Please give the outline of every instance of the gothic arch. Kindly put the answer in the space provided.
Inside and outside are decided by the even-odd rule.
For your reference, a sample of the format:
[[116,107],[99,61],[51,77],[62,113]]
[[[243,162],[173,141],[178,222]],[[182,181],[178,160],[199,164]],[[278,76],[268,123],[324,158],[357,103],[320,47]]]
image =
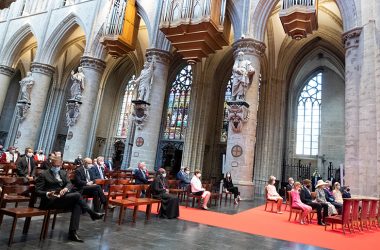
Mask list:
[[[138,14],[144,22],[146,24],[148,36],[148,44],[151,45],[151,44],[154,39],[153,40],[154,33],[153,33],[151,24],[149,20],[150,20],[148,15],[145,10],[140,4],[138,1],[136,1],[137,11]],[[157,26],[158,28],[158,23]],[[158,21],[159,23],[159,20]]]
[[65,41],[64,37],[74,29],[78,26],[84,31],[86,41],[88,41],[89,34],[86,33],[86,27],[79,17],[72,13],[71,13],[67,16],[66,16],[54,30],[49,37],[46,42],[43,50],[41,50],[40,58],[37,56],[40,60],[39,61],[46,64],[52,65],[57,57],[57,53],[59,53],[62,46],[63,46],[62,41]]
[[[274,7],[278,4],[279,0],[260,0],[255,9],[254,14],[249,17],[249,28],[248,33],[252,35],[255,40],[264,41],[266,26],[269,17]],[[343,28],[344,32],[348,31],[358,26],[358,17],[357,8],[354,0],[335,0],[338,7],[342,16],[343,24]]]
[[[29,38],[34,37],[37,39],[34,32],[33,32],[32,28],[29,24],[25,24],[13,34],[3,48],[2,54],[3,56],[3,60],[2,64],[11,67],[16,63],[16,57],[19,52],[24,44]],[[37,40],[37,44],[39,44],[38,42]]]

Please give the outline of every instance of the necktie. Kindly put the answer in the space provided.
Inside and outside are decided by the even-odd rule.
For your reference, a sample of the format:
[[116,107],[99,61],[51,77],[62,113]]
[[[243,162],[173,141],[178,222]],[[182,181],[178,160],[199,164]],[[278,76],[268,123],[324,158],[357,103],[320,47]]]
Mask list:
[[109,166],[109,171],[112,171],[112,163],[110,161]]
[[145,174],[144,170],[141,170],[142,174],[143,172],[143,177],[146,178],[146,174]]
[[103,173],[103,169],[99,166],[98,165],[98,170],[100,174],[101,179],[104,179]]
[[88,182],[90,181],[90,177],[89,173],[87,169],[85,169],[86,179],[87,183]]
[[28,156],[27,160],[28,164],[28,176],[31,176],[31,166],[30,159]]

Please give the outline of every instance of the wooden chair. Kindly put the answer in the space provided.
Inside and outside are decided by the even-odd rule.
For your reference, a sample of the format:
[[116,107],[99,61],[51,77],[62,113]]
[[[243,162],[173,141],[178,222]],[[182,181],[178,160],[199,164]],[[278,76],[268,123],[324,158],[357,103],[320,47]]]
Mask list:
[[369,213],[369,218],[368,216],[369,224],[370,228],[372,229],[373,224],[377,229],[377,218],[378,200],[376,199],[372,199],[370,200]]
[[180,187],[180,180],[168,180],[168,185],[169,193],[171,193],[177,195],[180,200],[181,201],[182,201],[183,193],[186,192],[186,191],[181,188]]
[[288,198],[287,197],[287,201],[289,198],[289,205],[290,209],[288,221],[290,221],[293,213],[295,213],[294,221],[296,221],[299,214],[301,217],[301,215],[303,211],[301,208],[295,207],[292,206],[292,202],[293,202],[292,200],[291,191],[286,191],[286,194]]
[[[310,224],[312,220],[313,220],[314,216],[317,212],[317,211],[316,209],[312,209],[311,213],[310,211],[310,216],[309,220]],[[313,200],[317,199],[316,198],[316,192],[311,192],[312,201]]]
[[287,207],[287,206],[291,207],[291,204],[289,198],[289,194],[287,190],[286,191],[286,187],[283,188],[284,192],[286,201],[285,203],[285,207],[284,211],[286,211]]
[[118,206],[120,207],[119,215],[119,219],[118,221],[119,225],[121,224],[122,220],[123,211],[126,207],[130,206],[134,206],[134,203],[130,201],[125,200],[124,198],[125,198],[123,194],[124,192],[124,185],[110,185],[109,190],[107,197],[107,201],[105,207],[105,212],[104,221],[106,221],[106,218],[108,214],[108,207],[109,205]]
[[278,203],[276,202],[278,201],[268,199],[268,194],[267,187],[263,188],[265,189],[265,206],[264,211],[267,211],[267,205],[270,204],[271,204],[271,212],[273,212],[273,205]]
[[1,175],[8,176],[16,176],[16,173],[15,172],[17,167],[15,163],[2,163],[0,164],[3,171],[2,170]]
[[[14,236],[15,230],[17,223],[17,219],[22,218],[26,218],[24,223],[23,234],[27,234],[29,228],[30,222],[32,217],[40,216],[44,216],[44,218],[40,235],[41,240],[44,233],[46,220],[47,211],[38,209],[39,208],[34,208],[35,198],[29,198],[29,207],[5,208],[0,208],[0,216],[8,215],[7,216],[13,217],[13,221],[11,230],[8,242],[8,246],[11,246]],[[16,185],[9,186],[3,186],[3,193],[21,195],[25,194],[34,195],[34,186]]]
[[233,202],[232,201],[232,199],[233,193],[229,192],[224,188],[222,186],[222,191],[221,195],[220,204],[221,205],[223,198],[223,193],[225,197],[224,201],[225,199],[225,204],[227,203],[228,197],[229,195],[229,203]]
[[363,225],[365,225],[365,226],[368,231],[369,214],[369,208],[370,200],[368,199],[362,199],[362,203],[360,214],[360,224],[362,232],[363,230]]
[[334,228],[334,224],[341,224],[342,226],[343,234],[345,234],[345,227],[349,227],[348,228],[351,234],[350,220],[351,214],[352,200],[348,199],[344,199],[342,211],[342,215],[329,216],[325,218],[325,223],[326,223],[325,227],[325,231],[327,227],[327,223],[331,223],[332,227],[333,230]]
[[351,218],[351,227],[353,231],[354,232],[355,232],[354,227],[355,225],[359,232],[360,231],[361,231],[360,225],[359,210],[359,206],[361,199],[349,199],[352,200]]
[[186,207],[187,209],[189,201],[192,197],[192,207],[194,207],[195,203],[195,199],[198,199],[198,208],[202,207],[201,206],[201,202],[202,196],[200,195],[194,195],[191,191],[191,185],[188,185],[186,191]]
[[211,206],[213,199],[214,201],[215,206],[219,203],[222,198],[222,194],[213,190],[213,187],[211,183],[207,183],[209,184],[205,184],[204,188],[208,191],[210,192],[210,198],[209,202]]

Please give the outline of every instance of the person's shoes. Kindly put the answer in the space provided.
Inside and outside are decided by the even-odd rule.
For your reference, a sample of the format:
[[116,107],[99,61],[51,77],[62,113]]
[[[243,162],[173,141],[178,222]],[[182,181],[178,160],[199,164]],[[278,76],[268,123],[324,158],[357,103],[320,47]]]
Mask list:
[[209,210],[208,207],[202,207],[203,210]]
[[90,215],[90,216],[93,221],[102,219],[104,217],[104,213],[102,213],[92,212]]
[[81,243],[85,242],[81,239],[79,237],[76,232],[77,231],[70,231],[69,234],[68,239],[71,241],[78,242],[83,242]]
[[234,200],[234,204],[237,205],[238,203],[238,199],[236,197]]
[[277,214],[283,214],[283,212],[279,211],[277,211]]
[[117,206],[113,205],[108,205],[108,208],[112,210],[113,209]]
[[318,225],[325,226],[325,223],[323,222],[318,222]]
[[238,202],[242,201],[241,200],[241,198],[239,194],[237,198]]

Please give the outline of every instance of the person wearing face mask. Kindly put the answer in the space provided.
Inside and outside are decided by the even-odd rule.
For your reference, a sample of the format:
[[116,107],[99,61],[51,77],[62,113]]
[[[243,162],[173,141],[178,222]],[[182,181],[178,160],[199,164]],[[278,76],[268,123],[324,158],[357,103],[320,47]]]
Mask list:
[[166,173],[165,169],[162,168],[158,169],[158,170],[155,178],[151,185],[151,189],[152,197],[156,199],[160,199],[161,201],[161,205],[159,213],[160,218],[165,218],[170,219],[179,217],[179,202],[178,197],[177,197],[173,195],[169,194],[168,183],[166,177]]
[[180,188],[185,189],[186,189],[188,185],[189,185],[191,180],[190,177],[190,169],[187,167],[183,168],[181,168],[181,170],[177,173],[176,178],[178,180],[180,180]]
[[0,162],[5,163],[17,163],[17,162],[19,159],[19,154],[17,152],[15,147],[11,146],[10,146],[7,151],[2,154]]
[[[311,184],[312,184],[311,180],[307,179],[306,179],[304,180],[303,181],[303,186],[300,191],[300,194],[301,202],[307,205],[308,205],[317,211],[317,215],[318,225],[322,225],[323,226],[325,225],[324,218],[328,216],[328,205],[325,203],[318,203],[315,199],[314,201],[311,195]],[[323,215],[322,213],[323,210]]]
[[41,197],[40,209],[63,209],[71,211],[71,216],[69,228],[69,233],[68,237],[70,241],[83,242],[76,233],[79,228],[79,223],[82,212],[87,212],[90,216],[92,220],[98,220],[102,218],[104,214],[94,212],[83,199],[80,193],[75,191],[74,188],[69,179],[66,171],[61,169],[62,159],[53,155],[50,157],[51,163],[51,167],[36,178],[36,192],[39,197]]
[[22,157],[20,159],[17,164],[17,167],[16,172],[18,177],[22,177],[24,181],[24,183],[26,183],[33,180],[35,175],[35,169],[36,165],[33,156],[33,150],[30,148],[26,148],[25,151],[25,155]]
[[292,191],[294,187],[294,179],[291,177],[289,177],[288,180],[288,184],[286,186],[286,191]]
[[201,180],[200,179],[201,175],[201,171],[197,169],[194,171],[194,175],[192,178],[190,183],[191,187],[191,192],[195,195],[200,195],[203,199],[203,204],[202,209],[207,210],[209,210],[208,209],[207,205],[210,198],[211,194],[210,192],[205,190],[202,186]]
[[283,198],[279,195],[276,189],[275,185],[276,177],[272,176],[270,176],[268,181],[268,185],[266,186],[267,194],[267,199],[276,201],[277,205],[277,212],[278,214],[282,214],[282,210],[281,212],[282,206]]
[[77,166],[82,166],[83,165],[83,161],[82,156],[80,153],[74,161],[74,164]]
[[233,184],[231,174],[232,173],[228,172],[227,173],[224,179],[223,180],[223,187],[226,193],[230,192],[234,194],[234,204],[238,204],[240,200],[240,193],[237,186],[236,188]]
[[134,176],[135,180],[135,184],[145,184],[149,183],[149,176],[147,175],[146,166],[145,162],[139,162],[138,165],[138,169],[135,171]]
[[106,205],[105,204],[107,200],[101,187],[93,182],[95,179],[92,173],[91,168],[93,167],[92,160],[89,158],[85,158],[84,161],[84,166],[80,167],[75,170],[75,185],[79,192],[83,195],[85,195],[93,198],[93,202],[94,210],[97,212],[101,211],[100,210],[100,203],[104,205]]

